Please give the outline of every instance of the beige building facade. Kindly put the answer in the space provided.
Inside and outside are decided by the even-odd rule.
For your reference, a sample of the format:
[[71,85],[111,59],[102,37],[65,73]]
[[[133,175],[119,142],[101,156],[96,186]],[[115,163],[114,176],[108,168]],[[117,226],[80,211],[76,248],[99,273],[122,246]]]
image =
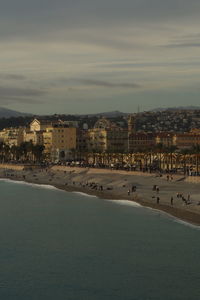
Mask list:
[[73,127],[69,127],[65,125],[58,124],[48,128],[43,133],[43,144],[45,148],[44,152],[46,153],[47,157],[52,158],[52,160],[64,160],[73,159],[76,148],[77,143],[77,128]]
[[10,147],[15,146],[20,146],[20,145],[24,140],[24,128],[6,128],[1,131],[0,132],[0,141],[10,146]]
[[119,127],[115,124],[104,118],[102,118],[97,121],[93,129],[88,130],[87,144],[87,148],[88,152],[108,152],[123,153],[127,151],[128,147],[127,130],[125,130]]
[[176,147],[180,149],[189,149],[193,147],[193,146],[200,145],[200,132],[198,133],[194,133],[190,132],[192,133],[175,134],[173,138],[173,142]]

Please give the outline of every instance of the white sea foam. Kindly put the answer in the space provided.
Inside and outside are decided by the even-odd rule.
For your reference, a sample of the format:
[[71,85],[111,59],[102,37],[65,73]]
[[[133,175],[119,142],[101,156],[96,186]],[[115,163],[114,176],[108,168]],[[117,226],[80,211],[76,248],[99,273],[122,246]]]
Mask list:
[[180,219],[164,211],[157,209],[145,206],[144,208],[150,210],[155,213],[164,215],[169,219],[170,219],[175,222],[185,226],[190,227],[194,229],[200,230],[200,226],[198,225],[192,224],[186,221]]
[[34,187],[43,188],[53,190],[61,190],[59,189],[54,186],[46,184],[28,183],[30,182],[20,181],[9,179],[2,179],[1,177],[0,181],[2,181],[10,183],[18,184],[22,185],[26,185]]
[[[161,210],[145,206],[145,207],[136,202],[128,200],[110,200],[108,201],[119,205],[123,205],[135,207],[142,207],[146,209],[151,210],[155,213],[158,213],[166,216],[171,219],[175,222],[188,227],[195,229],[200,230],[200,226],[199,225],[195,225],[177,218],[174,216],[168,213]],[[31,183],[23,181],[18,181],[6,178],[0,178],[0,181],[18,184],[31,186],[35,187],[48,189],[53,190],[57,190],[65,192],[64,190],[59,189],[52,185],[42,184]],[[79,194],[83,196],[95,198],[99,198],[98,197],[94,195],[90,195],[86,193],[73,191],[73,193]]]
[[175,218],[174,217],[174,221],[177,223],[181,224],[185,226],[190,227],[194,229],[200,230],[200,226],[192,224],[182,220]]
[[133,201],[127,200],[110,200],[108,201],[119,205],[123,205],[137,207],[141,207],[143,206],[138,203]]
[[88,194],[86,193],[74,191],[73,193],[78,194],[84,196],[95,198],[97,198],[97,196]]
[[109,201],[119,205],[123,205],[137,207],[143,207],[145,209],[150,210],[155,213],[160,215],[164,215],[168,218],[174,221],[175,222],[188,227],[195,229],[200,230],[200,226],[193,224],[190,223],[177,218],[174,216],[164,211],[157,209],[145,206],[145,207],[136,202],[127,200],[109,200]]

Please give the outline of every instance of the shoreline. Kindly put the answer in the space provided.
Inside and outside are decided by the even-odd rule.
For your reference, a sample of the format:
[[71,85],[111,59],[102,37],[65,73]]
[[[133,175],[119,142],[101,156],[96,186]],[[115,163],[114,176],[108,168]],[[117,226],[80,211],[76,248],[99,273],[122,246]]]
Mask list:
[[17,183],[20,182],[24,184],[26,184],[36,186],[41,186],[42,188],[49,187],[54,188],[61,191],[68,192],[76,193],[80,193],[86,196],[93,196],[99,199],[101,199],[113,201],[126,201],[133,202],[139,205],[137,206],[143,208],[151,209],[156,212],[162,213],[168,216],[169,217],[179,221],[185,222],[186,224],[194,226],[200,229],[200,224],[199,219],[197,223],[194,221],[194,217],[196,214],[191,213],[189,218],[185,216],[185,212],[183,209],[180,213],[180,209],[178,209],[178,214],[177,212],[177,208],[175,211],[174,209],[170,210],[170,207],[162,205],[150,205],[150,204],[143,201],[140,201],[128,199],[121,199],[121,197],[117,199],[115,199],[117,198],[112,196],[108,197],[101,197],[95,193],[87,193],[81,189],[65,188],[62,186],[57,185],[52,185],[40,183],[36,183],[28,181],[19,180],[8,178],[2,178],[1,176],[0,180],[3,180]]
[[[39,185],[51,186],[63,191],[72,192],[80,192],[91,196],[95,196],[101,199],[110,200],[126,200],[134,202],[139,204],[143,207],[149,208],[153,209],[157,211],[163,212],[182,221],[187,222],[191,224],[196,226],[200,226],[200,213],[199,206],[197,211],[191,209],[186,206],[182,207],[178,205],[171,206],[163,201],[163,203],[155,204],[150,197],[148,198],[142,195],[142,193],[134,193],[130,196],[127,195],[122,188],[117,186],[120,178],[120,185],[123,179],[126,183],[128,179],[123,176],[129,176],[133,180],[135,175],[129,174],[126,175],[118,174],[114,171],[111,172],[117,181],[116,185],[119,189],[108,190],[104,189],[103,191],[97,190],[92,189],[85,186],[84,187],[80,185],[83,179],[87,178],[86,175],[93,180],[96,178],[102,183],[102,175],[105,183],[111,175],[109,171],[108,176],[100,174],[101,178],[97,178],[98,171],[92,170],[92,178],[90,170],[85,170],[81,168],[77,170],[69,169],[71,170],[64,170],[65,178],[63,178],[63,170],[61,171],[54,170],[50,168],[46,172],[40,169],[32,171],[12,169],[12,165],[10,168],[5,170],[2,165],[0,168],[0,178],[2,179]],[[150,180],[150,178],[154,180],[155,175],[154,173],[154,177],[138,175],[135,176],[142,180]],[[67,178],[69,183],[64,183]],[[113,180],[113,186],[115,183]],[[107,184],[108,189],[109,184]],[[119,177],[122,176],[123,178]]]

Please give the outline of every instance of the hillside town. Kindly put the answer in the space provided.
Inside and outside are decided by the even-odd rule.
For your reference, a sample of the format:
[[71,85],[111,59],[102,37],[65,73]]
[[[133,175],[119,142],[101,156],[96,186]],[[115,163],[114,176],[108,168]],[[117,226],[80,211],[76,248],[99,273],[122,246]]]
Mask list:
[[[199,173],[200,135],[200,129],[199,124],[186,132],[177,130],[174,124],[174,130],[163,131],[159,129],[158,116],[154,123],[154,130],[145,130],[149,125],[148,121],[142,131],[138,125],[141,121],[141,114],[134,114],[122,119],[123,121],[114,122],[113,120],[105,117],[98,117],[92,128],[86,122],[81,124],[77,121],[71,120],[54,119],[54,120],[35,118],[25,127],[5,128],[0,131],[0,139],[1,143],[0,154],[1,161],[32,162],[55,163],[64,164],[68,163],[79,164],[91,164],[95,166],[103,167],[128,168],[144,170],[150,169],[181,170],[185,173]],[[183,114],[176,119],[177,127],[181,128],[180,123],[182,119],[182,128],[188,121]],[[166,113],[166,124],[170,123],[170,120]],[[150,125],[153,127],[153,120]]]

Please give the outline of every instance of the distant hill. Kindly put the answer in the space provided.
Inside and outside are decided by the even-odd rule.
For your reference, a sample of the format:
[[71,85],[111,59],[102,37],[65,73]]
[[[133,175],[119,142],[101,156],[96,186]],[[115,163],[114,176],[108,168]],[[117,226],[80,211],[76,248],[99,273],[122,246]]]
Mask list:
[[16,117],[20,117],[31,116],[31,114],[19,112],[14,110],[7,109],[2,107],[0,107],[0,118],[5,118]]
[[163,108],[157,108],[149,111],[152,112],[167,111],[171,111],[186,110],[200,110],[200,106],[181,106],[177,107],[173,107]]
[[109,112],[103,112],[99,113],[87,114],[87,115],[85,114],[80,116],[98,117],[102,116],[103,117],[113,118],[121,116],[126,116],[130,114],[131,113],[126,113],[118,111],[113,111]]

